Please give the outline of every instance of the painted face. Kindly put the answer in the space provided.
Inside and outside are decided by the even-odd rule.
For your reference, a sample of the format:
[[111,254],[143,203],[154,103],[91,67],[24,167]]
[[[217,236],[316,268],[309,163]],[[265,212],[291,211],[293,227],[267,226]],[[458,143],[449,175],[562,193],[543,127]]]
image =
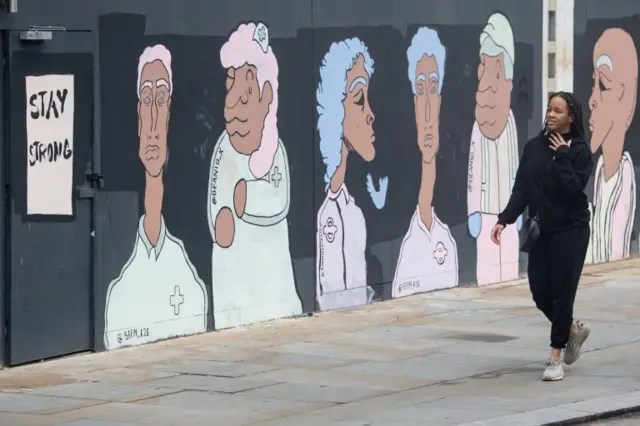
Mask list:
[[476,95],[476,100],[475,117],[482,134],[489,139],[497,139],[506,127],[510,109],[511,92],[513,87],[513,82],[507,79],[505,74],[504,59],[504,55],[502,52],[499,56],[492,57],[485,55],[480,55],[480,63],[478,67],[478,87]]
[[439,115],[441,103],[441,99],[438,89],[440,77],[436,60],[434,56],[423,56],[416,66],[416,94],[414,97],[415,117],[417,129],[418,145],[425,163],[431,163],[435,157],[439,147]]
[[261,95],[257,78],[257,70],[255,66],[246,64],[239,68],[228,68],[227,73],[226,86],[227,92],[225,103],[224,115],[226,123],[226,130],[229,135],[231,144],[239,152],[246,155],[250,155],[260,147],[265,119],[269,111],[269,106],[272,101],[272,90],[269,82],[265,83]]
[[[593,153],[607,140],[607,136],[614,127],[619,127],[626,131],[631,122],[635,109],[637,93],[638,63],[636,49],[633,41],[629,34],[620,29],[608,29],[601,36],[594,46],[593,57],[593,64],[594,68],[592,93],[589,100],[590,116],[589,124],[591,133],[591,148]],[[620,143],[624,142],[615,138]]]
[[138,105],[138,114],[139,120],[138,133],[140,141],[139,156],[148,174],[154,177],[159,176],[166,162],[167,156],[167,140],[171,101],[168,72],[159,59],[144,66],[141,74],[139,91],[140,99]]
[[550,131],[557,132],[562,132],[567,131],[573,121],[573,117],[571,115],[566,101],[561,96],[556,96],[551,98],[548,104],[546,115],[547,126]]
[[374,144],[375,140],[373,125],[375,118],[370,106],[368,93],[370,80],[364,66],[364,58],[361,54],[354,62],[352,69],[347,72],[346,96],[343,102],[345,114],[343,125],[343,133],[344,137],[357,153],[367,162],[372,161],[375,157],[375,148]]

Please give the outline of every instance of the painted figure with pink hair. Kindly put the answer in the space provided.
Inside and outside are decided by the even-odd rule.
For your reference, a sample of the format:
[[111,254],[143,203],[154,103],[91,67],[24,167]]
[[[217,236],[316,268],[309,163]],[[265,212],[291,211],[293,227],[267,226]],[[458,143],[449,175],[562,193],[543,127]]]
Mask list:
[[278,101],[278,63],[270,44],[268,27],[262,23],[248,23],[239,25],[220,50],[221,65],[227,70],[225,104],[224,108],[225,130],[219,138],[212,154],[207,200],[208,223],[214,244],[212,258],[213,294],[215,327],[219,330],[299,314],[303,310],[296,291],[289,247],[287,218],[290,202],[289,166],[285,148],[279,137],[277,123]]

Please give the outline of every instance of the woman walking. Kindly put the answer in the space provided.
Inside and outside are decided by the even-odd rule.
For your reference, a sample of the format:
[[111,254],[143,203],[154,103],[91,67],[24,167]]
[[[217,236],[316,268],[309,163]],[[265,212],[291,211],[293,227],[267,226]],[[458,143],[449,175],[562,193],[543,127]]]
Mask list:
[[590,329],[586,323],[573,320],[573,306],[590,238],[588,201],[584,191],[593,168],[593,160],[589,145],[585,139],[582,107],[574,94],[566,92],[556,92],[549,97],[544,127],[540,133],[526,144],[519,166],[510,200],[493,228],[491,237],[494,244],[500,244],[500,235],[506,226],[514,223],[528,206],[530,219],[525,229],[527,233],[523,250],[529,252],[528,273],[529,284],[535,304],[551,323],[551,353],[542,378],[546,381],[555,381],[564,379],[562,353],[564,349],[564,363],[570,365],[580,357],[582,345],[589,335]]

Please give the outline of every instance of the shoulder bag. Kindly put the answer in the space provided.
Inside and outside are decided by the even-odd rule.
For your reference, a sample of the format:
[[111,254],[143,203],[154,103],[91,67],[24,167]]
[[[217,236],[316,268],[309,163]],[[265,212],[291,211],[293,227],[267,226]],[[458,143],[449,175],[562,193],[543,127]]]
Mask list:
[[520,251],[526,253],[530,253],[538,239],[540,234],[539,216],[537,212],[533,218],[529,217],[525,220],[523,228],[524,232],[523,242],[521,246]]

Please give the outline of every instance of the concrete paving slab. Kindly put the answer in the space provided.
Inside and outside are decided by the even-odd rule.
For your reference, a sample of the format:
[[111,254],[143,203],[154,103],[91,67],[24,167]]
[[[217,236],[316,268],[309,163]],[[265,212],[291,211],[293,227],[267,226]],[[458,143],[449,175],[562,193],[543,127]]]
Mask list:
[[139,400],[175,392],[175,389],[149,386],[128,385],[103,383],[77,383],[43,388],[27,392],[28,395],[40,395],[56,397],[86,399],[104,401],[123,402],[127,402]]
[[156,371],[134,368],[125,367],[123,368],[118,368],[103,370],[81,374],[74,374],[63,377],[66,379],[71,379],[75,381],[102,382],[120,384],[132,384],[144,381],[175,376],[180,373],[161,371]]
[[47,414],[40,415],[34,414],[22,414],[16,413],[0,412],[0,425],[13,426],[48,426],[57,425],[64,421],[60,419],[55,415]]
[[49,396],[18,394],[2,393],[0,396],[0,412],[4,412],[30,414],[53,414],[78,408],[102,404],[104,402],[87,399],[67,398]]
[[332,405],[331,403],[319,402],[299,401],[288,399],[265,398],[196,391],[187,391],[137,402],[141,404],[168,407],[176,407],[180,409],[190,409],[210,411],[216,420],[222,417],[237,421],[247,422],[287,416],[303,412],[312,411],[328,407]]
[[[208,410],[185,409],[177,407],[173,407],[131,403],[120,403],[114,402],[92,407],[69,411],[58,415],[68,421],[89,419],[116,422],[124,422],[141,423],[146,425],[163,426],[210,426],[217,423],[227,426],[236,426],[259,420],[263,416],[257,415],[250,415],[235,419],[227,416],[225,412],[213,413]],[[232,415],[237,415],[234,411]]]
[[260,380],[237,378],[216,377],[212,376],[186,375],[182,374],[181,375],[172,377],[147,381],[142,383],[148,386],[163,388],[167,388],[185,390],[195,390],[234,393],[257,388],[268,386],[279,383],[278,381],[268,380]]
[[75,420],[58,424],[58,426],[145,426],[141,423],[120,422],[110,421],[105,421],[85,419]]
[[162,364],[149,367],[154,370],[160,370],[164,372],[222,377],[233,378],[274,370],[278,368],[273,366],[251,364],[247,362],[243,363],[237,363],[217,361],[185,361],[185,362],[170,364]]
[[303,401],[313,401],[344,404],[344,403],[362,400],[387,393],[386,391],[373,389],[353,387],[319,385],[315,384],[287,383],[280,384],[242,392],[238,394],[249,397],[265,397],[287,399],[291,399]]
[[481,424],[477,421],[463,424],[463,426],[479,425],[486,426],[537,426],[546,425],[550,423],[571,420],[585,416],[588,413],[552,407],[536,410],[528,411],[521,413],[481,420]]
[[315,369],[324,369],[342,366],[365,361],[365,359],[356,359],[348,360],[330,357],[302,354],[275,354],[255,360],[255,362],[259,362],[263,365],[270,365],[280,367]]

